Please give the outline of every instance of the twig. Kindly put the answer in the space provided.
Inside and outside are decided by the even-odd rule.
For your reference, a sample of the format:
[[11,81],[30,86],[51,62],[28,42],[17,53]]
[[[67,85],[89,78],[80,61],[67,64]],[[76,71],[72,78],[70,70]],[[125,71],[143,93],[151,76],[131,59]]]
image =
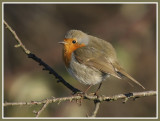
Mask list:
[[28,54],[32,53],[27,49],[25,47],[19,38],[16,33],[8,24],[4,19],[4,24],[6,25],[6,29],[7,27],[8,29],[13,35],[18,43],[18,44],[14,46],[16,47],[21,47],[23,51],[27,54]]
[[4,106],[13,106],[28,105],[36,105],[45,104],[46,102],[51,103],[66,101],[79,100],[83,98],[84,99],[96,101],[100,102],[105,101],[115,101],[119,99],[127,99],[125,98],[131,99],[131,98],[133,99],[143,97],[152,96],[156,96],[156,91],[145,91],[143,92],[136,92],[124,94],[120,94],[112,96],[107,96],[101,95],[103,96],[97,96],[92,94],[88,94],[76,95],[67,97],[55,98],[46,99],[41,101],[37,101],[25,102],[6,102],[5,101]]
[[49,73],[54,75],[56,79],[58,79],[57,83],[58,82],[60,82],[64,85],[74,93],[81,92],[80,90],[74,87],[67,82],[56,72],[48,65],[39,58],[34,54],[33,54],[24,46],[22,42],[19,38],[16,33],[8,24],[4,19],[4,23],[6,27],[7,29],[8,27],[8,29],[12,34],[18,43],[18,44],[14,46],[16,47],[21,47],[22,49],[25,53],[26,54],[27,54],[29,58],[31,58],[44,67],[43,70],[45,70],[49,71]]
[[53,103],[58,102],[59,103],[63,101],[70,101],[74,100],[78,99],[76,100],[83,98],[80,96],[75,96],[77,95],[68,97],[55,98],[51,98],[40,101],[36,101],[24,102],[6,102],[5,101],[4,106],[14,106],[29,105],[39,105],[47,103],[45,102],[49,103]]
[[100,106],[100,102],[99,101],[95,101],[95,108],[92,115],[90,116],[92,117],[96,117],[97,114]]
[[36,113],[36,117],[39,117],[42,112],[47,106],[49,103],[48,99],[46,102],[47,103],[44,103],[41,109],[37,112]]

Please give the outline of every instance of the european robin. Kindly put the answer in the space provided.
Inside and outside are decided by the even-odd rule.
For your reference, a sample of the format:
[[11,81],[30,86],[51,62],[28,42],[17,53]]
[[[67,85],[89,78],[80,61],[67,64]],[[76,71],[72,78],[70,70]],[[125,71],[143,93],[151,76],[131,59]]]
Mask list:
[[112,45],[108,42],[104,40],[87,34],[79,30],[71,30],[66,33],[65,38],[63,42],[58,42],[64,45],[63,52],[63,58],[66,68],[71,75],[77,80],[81,83],[86,84],[84,85],[89,85],[89,88],[87,90],[93,85],[100,83],[99,89],[102,83],[106,78],[106,77],[113,76],[117,78],[122,79],[122,77],[126,77],[140,86],[144,89],[145,89],[142,85],[127,73],[120,65],[117,59],[116,53],[115,50]]

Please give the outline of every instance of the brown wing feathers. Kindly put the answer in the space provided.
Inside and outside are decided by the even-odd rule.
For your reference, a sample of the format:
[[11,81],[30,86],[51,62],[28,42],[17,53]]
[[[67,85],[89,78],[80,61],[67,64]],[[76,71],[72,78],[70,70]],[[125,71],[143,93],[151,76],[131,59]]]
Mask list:
[[[105,53],[104,55],[103,52],[99,52],[99,50],[94,49],[91,47],[82,47],[84,48],[80,48],[75,51],[74,52],[75,57],[78,62],[87,65],[85,66],[93,67],[105,73],[107,73],[117,78],[121,79],[123,75],[128,78],[132,81],[140,86],[144,89],[145,89],[142,85],[127,73],[125,72],[123,68],[121,68],[118,62],[109,62],[110,59],[106,59]],[[100,55],[98,54],[101,53]]]

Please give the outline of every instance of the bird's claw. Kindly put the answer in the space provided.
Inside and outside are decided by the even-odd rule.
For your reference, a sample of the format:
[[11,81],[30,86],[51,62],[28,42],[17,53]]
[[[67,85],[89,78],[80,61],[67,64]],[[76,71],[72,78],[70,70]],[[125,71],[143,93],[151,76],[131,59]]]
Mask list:
[[85,93],[80,91],[78,92],[73,92],[72,95],[74,95],[81,96],[85,94]]
[[71,94],[74,95],[82,97],[81,98],[76,100],[76,103],[80,105],[82,104],[83,98],[85,93],[83,92],[78,92]]

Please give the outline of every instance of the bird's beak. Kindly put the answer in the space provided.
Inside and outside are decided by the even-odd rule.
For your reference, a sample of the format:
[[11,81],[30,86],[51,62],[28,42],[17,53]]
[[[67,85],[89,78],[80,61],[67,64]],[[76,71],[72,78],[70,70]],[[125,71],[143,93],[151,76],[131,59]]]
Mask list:
[[57,42],[60,44],[65,44],[67,43],[63,41],[61,42]]

